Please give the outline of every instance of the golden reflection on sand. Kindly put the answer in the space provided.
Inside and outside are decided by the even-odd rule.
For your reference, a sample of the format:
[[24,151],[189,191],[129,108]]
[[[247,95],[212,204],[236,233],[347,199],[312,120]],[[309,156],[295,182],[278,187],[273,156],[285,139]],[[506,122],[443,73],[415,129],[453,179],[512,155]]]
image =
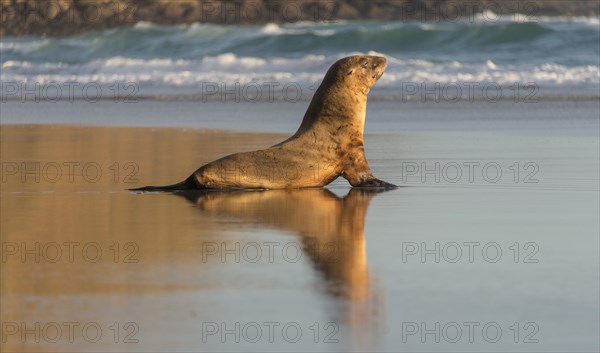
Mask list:
[[[301,237],[304,248],[304,254],[308,254],[316,269],[324,275],[326,291],[332,295],[344,300],[345,309],[334,314],[337,320],[347,323],[353,331],[353,339],[362,341],[371,339],[383,315],[381,291],[374,290],[369,277],[366,252],[366,243],[364,235],[366,211],[372,198],[383,190],[352,189],[341,199],[327,189],[297,189],[295,190],[186,192],[176,193],[196,205],[205,214],[211,214],[223,217],[232,217],[262,226],[270,227],[294,233]],[[367,342],[354,342],[363,346]]]
[[285,190],[215,192],[185,192],[175,194],[183,197],[196,204],[203,213],[214,214],[226,217],[232,217],[268,227],[272,227],[300,235],[304,244],[305,254],[308,254],[318,270],[324,274],[326,279],[332,283],[328,290],[334,295],[349,299],[363,299],[369,296],[369,280],[368,276],[364,232],[365,215],[371,199],[378,191],[362,189],[351,189],[344,198],[339,198],[328,189],[295,189]]
[[[237,241],[228,230],[257,225],[296,234],[318,272],[325,278],[316,290],[338,299],[331,315],[336,321],[349,323],[357,344],[368,337],[384,313],[380,291],[373,289],[367,265],[364,231],[365,214],[374,193],[363,190],[352,190],[342,199],[325,189],[240,192],[186,195],[194,204],[173,195],[141,195],[130,193],[124,189],[150,184],[167,184],[180,181],[202,164],[230,153],[263,148],[281,140],[283,135],[173,129],[123,128],[29,125],[13,126],[0,126],[0,156],[3,164],[0,205],[1,243],[18,246],[4,253],[0,276],[0,288],[2,295],[2,320],[14,322],[84,321],[95,320],[106,322],[136,320],[146,325],[159,308],[149,307],[142,312],[131,309],[136,297],[151,294],[168,298],[170,294],[185,291],[209,291],[221,288],[210,281],[213,266],[223,266],[219,263],[201,262],[202,244],[207,241],[233,243]],[[97,163],[102,173],[95,181],[85,180],[80,170],[69,175],[67,163]],[[94,262],[83,258],[82,251],[86,244],[96,244],[103,250],[100,260]],[[110,308],[121,308],[107,312],[105,307],[86,304],[91,296],[110,299]],[[23,246],[30,250],[38,246],[42,255],[39,263],[31,253],[23,258]],[[134,163],[136,172],[132,180],[127,180],[124,165]],[[69,260],[67,242],[77,242],[74,261]],[[62,347],[58,345],[47,346],[43,344],[26,346],[40,351]],[[215,216],[231,217],[242,220],[242,224],[215,220]],[[30,173],[19,170],[23,163],[29,163],[38,172]],[[54,263],[56,244],[63,250],[62,257]],[[61,178],[55,181],[55,165],[63,166]],[[116,176],[111,168],[116,162],[120,171]],[[85,345],[70,347],[83,350],[91,348]],[[131,254],[134,262],[127,262],[126,257]],[[72,307],[72,299],[81,306]],[[95,248],[88,253],[93,257]]]

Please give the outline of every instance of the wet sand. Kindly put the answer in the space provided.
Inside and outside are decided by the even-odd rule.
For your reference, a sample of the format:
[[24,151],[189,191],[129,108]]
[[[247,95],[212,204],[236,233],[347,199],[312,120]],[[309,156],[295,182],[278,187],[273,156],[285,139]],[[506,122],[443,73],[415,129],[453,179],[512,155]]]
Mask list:
[[[408,130],[393,129],[367,134],[367,156],[377,176],[407,187],[381,193],[353,190],[341,179],[325,189],[173,195],[129,193],[125,188],[179,182],[204,163],[229,153],[266,147],[282,140],[287,134],[177,128],[142,128],[53,125],[0,125],[0,145],[2,164],[1,205],[2,261],[0,289],[5,352],[78,351],[484,351],[592,351],[598,347],[598,201],[598,135],[591,129],[599,123],[584,117],[566,124],[541,115],[524,129],[513,129],[523,123],[479,120],[478,131],[441,131],[429,129],[427,121],[400,121]],[[485,175],[480,172],[487,163],[497,163]],[[467,176],[469,165],[476,171],[472,182]],[[505,127],[499,131],[487,129],[488,123]],[[469,325],[473,326],[473,341],[468,341]],[[463,174],[456,182],[456,164]],[[495,181],[497,168],[504,174]],[[422,334],[426,328],[439,333]],[[379,116],[388,114],[379,106]]]

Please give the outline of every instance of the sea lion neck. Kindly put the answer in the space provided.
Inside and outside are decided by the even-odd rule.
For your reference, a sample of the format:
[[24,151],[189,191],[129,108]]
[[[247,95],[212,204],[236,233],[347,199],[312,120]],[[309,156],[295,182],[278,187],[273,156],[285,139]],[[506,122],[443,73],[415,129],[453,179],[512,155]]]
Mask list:
[[387,65],[386,59],[380,56],[364,55],[355,55],[338,60],[331,66],[325,75],[323,81],[315,93],[304,116],[302,123],[292,139],[298,138],[309,130],[313,131],[313,137],[318,135],[324,136],[339,136],[341,131],[362,141],[365,121],[367,97],[371,88],[383,73]]
[[324,129],[328,131],[334,132],[343,127],[350,128],[359,132],[361,137],[363,133],[366,114],[367,94],[358,89],[336,82],[333,83],[324,81],[315,93],[304,116],[301,124],[295,135],[296,137],[311,128],[315,128]]

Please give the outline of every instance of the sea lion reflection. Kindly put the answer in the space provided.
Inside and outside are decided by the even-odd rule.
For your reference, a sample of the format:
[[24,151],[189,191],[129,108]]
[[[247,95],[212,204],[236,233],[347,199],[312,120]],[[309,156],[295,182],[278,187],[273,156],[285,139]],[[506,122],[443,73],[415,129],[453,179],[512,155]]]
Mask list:
[[340,198],[327,189],[310,189],[222,192],[217,191],[205,192],[182,192],[176,193],[197,205],[203,212],[223,216],[236,218],[295,233],[301,236],[305,254],[309,256],[314,265],[327,278],[327,290],[333,295],[350,299],[363,299],[369,297],[369,284],[364,233],[366,211],[372,198],[377,194],[385,191],[381,189],[358,189],[351,189],[345,197]]

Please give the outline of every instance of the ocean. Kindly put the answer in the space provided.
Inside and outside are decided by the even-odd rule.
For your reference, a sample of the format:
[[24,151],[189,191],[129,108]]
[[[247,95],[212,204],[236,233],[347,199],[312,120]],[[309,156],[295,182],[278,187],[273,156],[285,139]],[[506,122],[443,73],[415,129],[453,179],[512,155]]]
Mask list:
[[163,26],[142,22],[132,26],[57,38],[27,37],[4,37],[0,44],[2,75],[2,100],[28,100],[27,92],[37,91],[48,100],[76,100],[151,98],[156,99],[226,100],[237,99],[250,102],[275,100],[292,101],[309,99],[331,63],[347,54],[366,53],[385,55],[390,63],[387,71],[372,91],[371,99],[413,100],[434,99],[449,101],[471,100],[513,100],[530,101],[550,97],[598,97],[600,78],[600,27],[598,18],[537,18],[533,23],[519,16],[499,17],[491,13],[455,22],[352,22],[273,24],[249,26],[202,24]]

